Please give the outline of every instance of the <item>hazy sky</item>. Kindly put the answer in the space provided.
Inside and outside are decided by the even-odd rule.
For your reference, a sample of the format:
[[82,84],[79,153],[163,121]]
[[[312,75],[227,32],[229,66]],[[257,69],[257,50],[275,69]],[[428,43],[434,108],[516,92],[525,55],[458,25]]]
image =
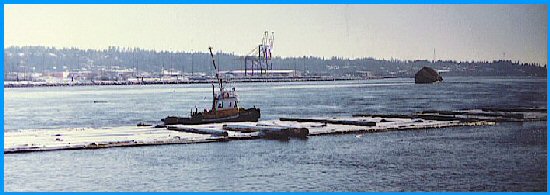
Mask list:
[[434,47],[436,51],[436,59],[478,60],[508,59],[547,64],[548,20],[547,5],[5,5],[5,46],[42,45],[47,46],[103,49],[109,46],[121,46],[154,49],[207,51],[208,46],[213,46],[217,50],[239,54],[246,54],[258,45],[265,30],[275,32],[274,56],[325,56],[364,57],[410,59],[432,59]]

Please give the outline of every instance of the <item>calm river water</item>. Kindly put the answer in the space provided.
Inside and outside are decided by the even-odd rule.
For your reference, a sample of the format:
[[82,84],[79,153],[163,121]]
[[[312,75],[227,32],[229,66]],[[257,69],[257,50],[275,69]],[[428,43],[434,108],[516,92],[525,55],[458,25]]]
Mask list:
[[[495,126],[446,128],[440,129],[376,133],[356,138],[355,134],[318,136],[303,140],[278,141],[268,140],[252,140],[217,143],[172,145],[94,150],[45,152],[4,155],[4,187],[6,191],[547,191],[547,122],[529,122],[525,123],[501,123]],[[282,117],[348,116],[361,113],[408,113],[430,109],[447,110],[467,108],[532,106],[547,107],[547,79],[525,78],[510,78],[448,77],[444,82],[431,85],[414,85],[414,79],[392,79],[357,81],[274,83],[235,83],[243,107],[256,106],[262,108],[262,119],[274,119]],[[205,108],[211,104],[211,86],[207,84],[191,85],[95,86],[4,89],[5,131],[23,131],[31,129],[47,129],[88,127],[97,128],[134,125],[141,121],[157,121],[168,115],[188,115],[192,107]]]

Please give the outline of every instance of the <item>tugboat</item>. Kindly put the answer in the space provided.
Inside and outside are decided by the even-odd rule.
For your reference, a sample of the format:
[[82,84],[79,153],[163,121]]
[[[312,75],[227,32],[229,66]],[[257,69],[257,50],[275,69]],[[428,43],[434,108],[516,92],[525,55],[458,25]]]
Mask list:
[[164,125],[174,125],[178,124],[189,125],[193,125],[224,122],[257,122],[260,117],[260,109],[255,107],[246,109],[239,107],[239,99],[234,87],[230,90],[226,90],[223,79],[219,76],[219,70],[216,64],[214,56],[212,51],[212,47],[209,47],[210,54],[212,59],[212,64],[216,72],[216,76],[219,90],[216,94],[214,83],[212,87],[213,98],[212,107],[209,111],[205,108],[203,112],[199,112],[195,107],[195,111],[191,110],[191,117],[184,118],[175,116],[169,116],[161,120],[166,124]]

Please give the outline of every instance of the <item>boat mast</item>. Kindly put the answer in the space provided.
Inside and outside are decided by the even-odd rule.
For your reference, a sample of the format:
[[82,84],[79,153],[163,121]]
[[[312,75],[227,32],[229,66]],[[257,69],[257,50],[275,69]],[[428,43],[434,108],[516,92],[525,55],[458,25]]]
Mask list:
[[[212,61],[212,64],[214,68],[216,71],[215,76],[216,74],[216,79],[218,83],[220,90],[220,95],[223,90],[222,80],[219,76],[219,70],[216,65],[214,56],[212,50],[213,49],[210,45],[209,50]],[[212,111],[216,111],[217,109],[217,105],[216,107],[217,102],[217,98],[216,97],[214,84],[212,84],[213,99],[212,110]]]
[[223,87],[222,80],[219,76],[219,70],[216,65],[214,56],[212,50],[214,48],[210,47],[209,46],[209,51],[211,56],[213,67],[215,68],[216,72],[216,79],[217,79],[220,90],[221,91]]

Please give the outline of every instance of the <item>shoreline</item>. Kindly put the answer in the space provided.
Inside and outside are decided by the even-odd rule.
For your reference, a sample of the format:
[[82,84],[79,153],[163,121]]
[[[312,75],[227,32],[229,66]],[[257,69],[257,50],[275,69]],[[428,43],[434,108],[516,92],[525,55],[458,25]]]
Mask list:
[[[4,88],[23,88],[46,87],[62,87],[85,86],[100,86],[104,85],[108,86],[113,85],[164,85],[187,84],[209,84],[215,82],[215,79],[207,78],[209,79],[180,80],[156,81],[144,81],[140,82],[136,81],[103,81],[81,82],[70,82],[50,83],[44,82],[22,81],[4,81]],[[414,79],[414,77],[401,77],[389,76],[367,77],[329,77],[319,76],[313,77],[282,77],[260,78],[231,78],[229,82],[238,83],[250,83],[273,82],[304,82],[327,81],[347,81],[370,80],[376,80],[396,78],[409,78]],[[533,77],[511,76],[507,78],[537,78],[548,79],[545,77]],[[449,76],[452,77],[460,77],[475,78],[478,76]],[[488,76],[488,78],[503,78],[500,76]]]
[[[216,81],[212,79],[206,79],[204,80],[180,80],[158,81],[140,81],[142,82],[134,81],[97,81],[81,83],[77,82],[57,83],[34,82],[28,81],[21,81],[18,83],[8,83],[4,82],[4,88],[23,88],[46,87],[54,87],[89,86],[112,85],[163,85],[186,84],[206,84],[211,83]],[[303,82],[326,81],[340,81],[363,80],[381,79],[390,78],[397,78],[395,77],[380,77],[358,78],[329,77],[328,77],[295,77],[291,78],[243,78],[231,79],[231,82],[236,83],[241,83],[268,82]]]

